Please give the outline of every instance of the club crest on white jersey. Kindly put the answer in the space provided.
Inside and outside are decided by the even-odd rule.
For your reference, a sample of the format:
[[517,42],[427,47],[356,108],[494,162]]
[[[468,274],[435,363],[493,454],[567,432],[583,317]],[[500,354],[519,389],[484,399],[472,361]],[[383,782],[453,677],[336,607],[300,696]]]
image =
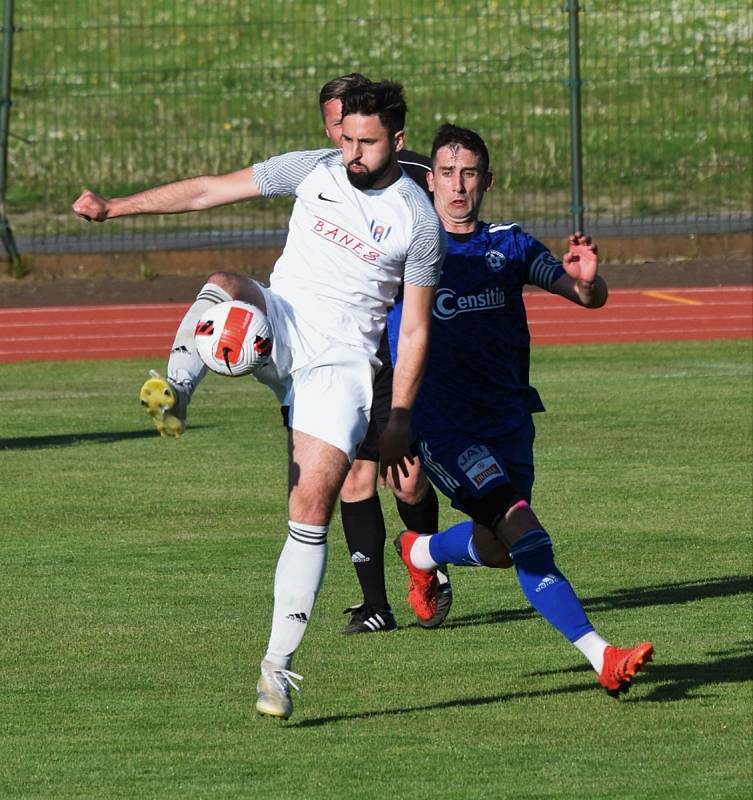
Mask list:
[[373,238],[377,243],[387,239],[392,229],[392,225],[386,225],[379,222],[375,219],[372,219],[370,223],[370,230]]

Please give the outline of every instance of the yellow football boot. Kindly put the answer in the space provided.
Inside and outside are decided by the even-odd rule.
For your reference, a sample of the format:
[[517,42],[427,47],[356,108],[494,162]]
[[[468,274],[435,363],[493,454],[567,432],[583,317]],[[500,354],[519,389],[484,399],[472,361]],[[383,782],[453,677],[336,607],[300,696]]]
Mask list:
[[177,438],[182,435],[186,427],[187,397],[183,391],[151,369],[150,376],[143,385],[140,391],[140,401],[146,413],[151,416],[161,437],[168,438]]

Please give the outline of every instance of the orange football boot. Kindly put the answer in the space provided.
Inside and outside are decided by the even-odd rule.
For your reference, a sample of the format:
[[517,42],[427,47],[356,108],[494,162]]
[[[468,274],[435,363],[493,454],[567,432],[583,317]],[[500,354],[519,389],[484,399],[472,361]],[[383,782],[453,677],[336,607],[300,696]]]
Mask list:
[[647,641],[632,648],[621,649],[610,645],[605,649],[602,669],[599,678],[599,682],[611,697],[618,697],[620,693],[624,693],[629,690],[632,678],[652,660],[654,649],[652,644]]

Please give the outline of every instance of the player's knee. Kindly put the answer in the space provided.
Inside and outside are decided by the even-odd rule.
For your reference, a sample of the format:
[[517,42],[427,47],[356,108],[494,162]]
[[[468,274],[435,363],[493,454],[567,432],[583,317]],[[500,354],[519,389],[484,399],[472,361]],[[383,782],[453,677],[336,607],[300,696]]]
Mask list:
[[355,459],[346,477],[341,490],[341,499],[345,502],[358,502],[369,498],[375,494],[377,475],[377,463]]
[[266,312],[266,305],[263,294],[257,283],[249,277],[229,272],[218,271],[213,273],[208,277],[207,282],[217,285],[230,295],[231,299],[238,300],[252,304]]
[[420,464],[416,458],[412,465],[408,464],[408,475],[406,476],[401,473],[400,478],[400,486],[398,487],[393,483],[391,473],[388,473],[388,481],[390,488],[397,500],[407,505],[412,506],[418,505],[424,498],[429,490],[429,483],[428,479],[420,468]]
[[528,531],[541,527],[527,500],[510,484],[504,484],[494,488],[484,496],[477,498],[469,505],[474,522],[481,529],[485,528],[489,533],[489,538],[479,534],[480,545],[479,554],[489,566],[499,566],[508,567],[512,565],[508,552],[518,539]]
[[304,524],[323,526],[328,525],[330,520],[336,499],[336,497],[324,492],[302,489],[290,495],[288,507],[289,518]]
[[508,483],[504,483],[493,488],[483,496],[469,499],[466,504],[474,521],[492,531],[500,538],[500,528],[510,516],[512,510],[524,506],[528,507],[527,503],[512,485]]
[[489,567],[505,569],[513,566],[513,561],[507,548],[488,528],[477,523],[474,523],[473,530],[473,544],[478,555],[484,565]]
[[542,530],[542,526],[529,504],[526,500],[518,498],[515,502],[511,503],[504,514],[500,514],[491,527],[497,539],[504,543],[505,547],[510,549],[527,533],[532,530]]
[[233,273],[218,271],[208,275],[207,282],[218,286],[230,294],[233,299],[238,299],[236,292],[239,286],[239,276]]

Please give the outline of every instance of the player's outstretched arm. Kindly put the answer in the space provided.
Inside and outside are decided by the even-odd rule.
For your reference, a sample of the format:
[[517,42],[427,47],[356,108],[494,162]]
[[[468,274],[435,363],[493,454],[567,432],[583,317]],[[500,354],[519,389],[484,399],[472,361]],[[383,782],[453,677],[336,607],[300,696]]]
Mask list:
[[569,246],[568,251],[563,257],[563,264],[566,274],[560,277],[552,286],[552,292],[564,297],[587,308],[598,308],[605,304],[608,292],[606,282],[598,273],[598,250],[596,245],[592,243],[591,238],[577,232],[569,237]]
[[411,429],[410,414],[416,398],[424,371],[428,350],[432,307],[435,290],[435,286],[419,286],[404,283],[404,297],[398,344],[397,360],[394,368],[392,392],[392,404],[389,420],[380,438],[380,472],[384,482],[389,469],[395,486],[400,489],[400,472],[407,477],[406,460],[410,461]]
[[101,222],[117,217],[144,214],[172,214],[206,209],[254,198],[261,194],[254,178],[252,166],[241,170],[217,176],[202,176],[174,182],[148,189],[126,197],[106,198],[88,189],[79,196],[72,206],[74,213],[85,220]]

